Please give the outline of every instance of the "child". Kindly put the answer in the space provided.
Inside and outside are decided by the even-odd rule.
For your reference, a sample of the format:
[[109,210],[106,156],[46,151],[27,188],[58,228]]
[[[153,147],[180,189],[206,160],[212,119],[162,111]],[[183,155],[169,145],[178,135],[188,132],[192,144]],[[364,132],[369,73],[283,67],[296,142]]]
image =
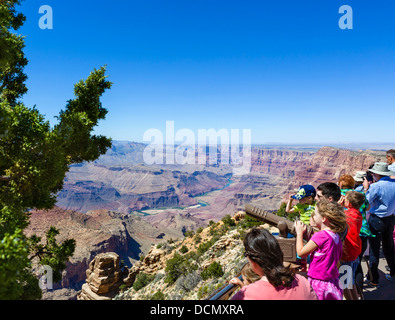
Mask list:
[[[307,225],[309,224],[311,214],[314,212],[316,202],[315,204],[316,191],[314,187],[310,185],[302,185],[295,194],[290,196],[286,208],[286,213],[297,213],[301,221]],[[299,203],[293,206],[292,205],[293,199],[299,200]]]
[[324,200],[317,202],[315,210],[311,216],[311,218],[319,231],[313,234],[312,238],[304,245],[303,240],[303,236],[306,226],[300,221],[295,221],[295,230],[297,234],[296,251],[301,258],[310,254],[310,264],[308,272],[308,278],[319,300],[342,300],[343,292],[339,285],[339,274],[337,266],[342,254],[342,242],[338,233],[342,232],[346,229],[347,225],[343,207],[336,202],[331,202]]
[[343,252],[340,261],[341,265],[347,265],[351,267],[352,271],[352,286],[346,283],[347,288],[344,289],[344,295],[347,300],[354,300],[358,299],[358,292],[355,283],[355,276],[356,270],[359,264],[359,258],[362,248],[362,241],[360,235],[360,230],[361,230],[363,218],[359,208],[365,203],[365,195],[356,191],[348,191],[339,204],[348,209],[345,211],[348,227],[348,231],[343,243]]
[[246,285],[248,285],[252,283],[261,279],[261,277],[255,273],[252,269],[251,265],[248,262],[243,268],[241,272],[243,280],[242,282],[238,277],[236,277],[232,278],[229,282],[229,283],[240,286],[241,288]]

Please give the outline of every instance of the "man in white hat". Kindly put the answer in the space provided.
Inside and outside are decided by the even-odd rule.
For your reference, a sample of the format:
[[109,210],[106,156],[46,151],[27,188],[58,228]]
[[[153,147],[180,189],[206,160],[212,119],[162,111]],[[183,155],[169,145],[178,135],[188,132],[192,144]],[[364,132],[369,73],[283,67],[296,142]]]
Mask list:
[[393,236],[395,221],[395,180],[390,178],[395,172],[388,170],[388,164],[383,162],[376,162],[373,167],[369,170],[373,175],[375,182],[370,184],[365,177],[363,184],[366,194],[366,198],[369,202],[370,206],[369,212],[370,216],[368,221],[370,230],[376,236],[369,238],[369,261],[373,279],[369,279],[372,286],[378,286],[379,277],[378,268],[380,252],[380,245],[382,244],[384,255],[390,269],[390,274],[385,275],[388,280],[395,281],[395,257]]
[[363,188],[363,183],[364,179],[367,175],[365,171],[357,171],[354,177],[353,177],[356,183],[355,187],[355,191],[357,191],[362,192]]

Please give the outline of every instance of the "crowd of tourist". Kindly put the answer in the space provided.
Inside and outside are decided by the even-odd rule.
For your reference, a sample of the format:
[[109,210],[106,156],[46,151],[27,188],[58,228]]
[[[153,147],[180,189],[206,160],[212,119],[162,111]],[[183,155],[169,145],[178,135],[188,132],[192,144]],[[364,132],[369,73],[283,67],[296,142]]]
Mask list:
[[[394,230],[395,220],[395,150],[391,149],[386,152],[387,162],[375,162],[367,170],[340,176],[337,183],[325,182],[315,187],[311,185],[303,185],[296,192],[290,196],[286,208],[286,212],[296,214],[297,218],[294,224],[296,235],[296,250],[299,260],[307,265],[307,277],[302,276],[289,266],[285,266],[281,249],[274,236],[263,228],[254,228],[244,238],[245,255],[249,263],[243,274],[244,282],[235,277],[230,282],[242,288],[231,299],[238,300],[278,299],[333,300],[355,300],[361,298],[360,294],[363,283],[371,287],[379,287],[379,274],[378,270],[381,247],[387,264],[386,280],[395,282],[395,234]],[[316,230],[308,241],[304,241],[304,234],[308,224]],[[368,257],[369,265],[367,275],[363,274],[361,263],[363,256]],[[344,277],[342,270],[353,274]],[[299,202],[294,204],[295,199]]]

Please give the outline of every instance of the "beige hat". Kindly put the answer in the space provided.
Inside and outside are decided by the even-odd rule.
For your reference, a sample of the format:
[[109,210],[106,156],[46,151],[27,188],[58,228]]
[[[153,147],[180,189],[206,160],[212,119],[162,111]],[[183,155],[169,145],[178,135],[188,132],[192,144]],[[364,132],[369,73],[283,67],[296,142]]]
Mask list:
[[373,167],[374,168],[368,169],[368,171],[384,176],[388,176],[395,175],[395,172],[389,170],[388,168],[388,164],[384,162],[376,162]]
[[364,171],[358,171],[354,174],[356,175],[353,177],[355,181],[359,182],[363,182],[365,177],[367,176],[367,173]]

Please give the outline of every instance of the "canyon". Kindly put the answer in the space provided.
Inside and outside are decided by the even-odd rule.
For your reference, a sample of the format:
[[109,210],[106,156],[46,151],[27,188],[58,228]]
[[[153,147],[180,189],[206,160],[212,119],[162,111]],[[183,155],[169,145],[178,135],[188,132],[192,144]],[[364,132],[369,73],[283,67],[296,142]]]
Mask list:
[[150,250],[151,246],[164,241],[183,238],[187,231],[193,231],[208,225],[209,221],[218,221],[227,214],[233,216],[236,212],[244,210],[244,204],[250,203],[270,211],[276,211],[292,192],[302,184],[311,184],[315,186],[326,181],[336,182],[340,175],[367,169],[373,162],[385,160],[385,152],[365,150],[360,151],[326,147],[317,149],[289,147],[276,147],[254,146],[251,150],[251,166],[250,173],[238,176],[232,175],[232,165],[216,163],[181,165],[146,165],[143,160],[144,144],[132,142],[114,142],[113,147],[104,155],[95,161],[71,166],[64,182],[64,188],[58,195],[57,207],[47,211],[32,211],[30,225],[26,231],[28,235],[36,234],[41,237],[51,225],[60,229],[59,241],[68,238],[76,238],[77,246],[74,256],[68,263],[61,283],[56,284],[55,289],[43,296],[47,299],[75,299],[86,277],[85,272],[93,258],[99,253],[116,252],[127,266],[132,266]]

